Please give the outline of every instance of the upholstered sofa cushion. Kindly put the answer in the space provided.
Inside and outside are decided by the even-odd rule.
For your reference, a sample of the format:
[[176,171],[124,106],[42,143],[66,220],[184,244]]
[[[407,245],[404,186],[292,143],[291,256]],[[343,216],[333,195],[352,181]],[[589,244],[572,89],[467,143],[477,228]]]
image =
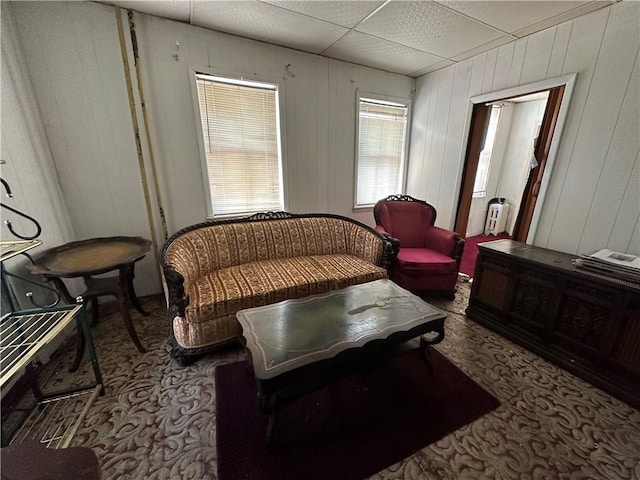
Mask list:
[[235,319],[235,313],[242,309],[269,304],[288,299],[301,298],[312,294],[321,293],[387,277],[386,270],[352,255],[344,254],[328,254],[285,258],[252,262],[212,271],[193,282],[187,292],[190,300],[184,316],[174,318],[174,334],[178,343],[184,346],[195,347],[206,345],[213,336],[221,340],[235,338],[239,332],[239,326]]
[[384,245],[376,234],[363,228],[358,224],[331,217],[303,217],[261,222],[228,223],[214,224],[185,233],[172,241],[165,254],[165,263],[184,276],[185,290],[193,282],[212,271],[250,262],[295,257],[340,253],[348,253],[374,264],[378,264],[382,256]]

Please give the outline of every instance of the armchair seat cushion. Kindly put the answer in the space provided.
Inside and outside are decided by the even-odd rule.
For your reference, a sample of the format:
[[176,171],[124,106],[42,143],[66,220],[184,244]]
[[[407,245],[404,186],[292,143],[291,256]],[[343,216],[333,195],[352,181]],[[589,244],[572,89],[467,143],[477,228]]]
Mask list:
[[[185,312],[185,318],[177,316],[174,320],[174,333],[179,344],[202,345],[214,334],[219,338],[235,338],[239,332],[239,325],[235,319],[235,313],[242,309],[275,303],[283,300],[301,298],[312,294],[323,293],[356,284],[387,278],[387,270],[351,254],[325,254],[257,261],[211,271],[194,282],[185,290],[190,300]],[[219,321],[211,322],[212,318]]]
[[457,264],[455,259],[451,257],[427,248],[401,248],[398,254],[397,261],[397,265],[400,269],[417,273],[419,272],[428,275],[448,275],[454,272],[457,276]]

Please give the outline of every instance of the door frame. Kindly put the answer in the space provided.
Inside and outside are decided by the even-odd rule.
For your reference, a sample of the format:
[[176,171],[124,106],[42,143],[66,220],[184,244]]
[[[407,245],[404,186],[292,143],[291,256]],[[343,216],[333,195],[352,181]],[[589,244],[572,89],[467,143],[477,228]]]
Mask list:
[[543,178],[541,182],[537,199],[527,236],[526,243],[533,244],[545,198],[549,185],[569,107],[570,101],[575,85],[577,73],[572,74],[509,88],[476,96],[470,98],[467,110],[467,116],[465,133],[460,164],[460,171],[457,184],[457,190],[458,204],[453,212],[452,222],[456,231],[460,229],[458,223],[458,215],[459,211],[469,199],[463,199],[463,179],[470,177],[465,173],[468,151],[471,146],[470,137],[473,132],[472,123],[473,110],[477,111],[476,105],[480,105],[522,96],[532,93],[549,90],[558,87],[564,86],[564,92],[550,144]]
[[522,242],[526,242],[533,214],[537,201],[539,188],[546,172],[546,166],[549,148],[555,132],[555,127],[564,92],[564,85],[550,89],[542,121],[540,131],[536,138],[536,142],[534,146],[534,156],[538,164],[530,169],[526,185],[520,199],[519,209],[514,226],[513,232],[511,234],[513,239]]

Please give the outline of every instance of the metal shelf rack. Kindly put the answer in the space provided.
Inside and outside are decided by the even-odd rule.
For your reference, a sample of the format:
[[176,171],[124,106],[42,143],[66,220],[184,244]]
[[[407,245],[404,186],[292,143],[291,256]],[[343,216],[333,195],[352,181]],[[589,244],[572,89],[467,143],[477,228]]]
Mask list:
[[[68,446],[80,425],[83,421],[90,406],[98,395],[104,394],[103,382],[84,306],[80,297],[77,305],[58,306],[11,312],[0,318],[0,388],[4,387],[15,377],[23,373],[31,378],[30,384],[35,401],[25,409],[17,409],[26,413],[19,423],[21,425],[11,433],[2,432],[2,445],[32,439],[39,441],[51,448],[63,448]],[[91,361],[95,383],[62,391],[43,393],[39,387],[33,363],[41,350],[52,341],[74,321],[77,323],[78,333],[83,335]],[[38,239],[17,242],[0,242],[2,262],[41,244]]]
[[4,316],[0,322],[0,388],[31,361],[38,351],[46,345],[65,329],[78,314],[82,305],[75,306],[67,306],[49,310],[36,310],[10,313]]
[[19,240],[17,241],[0,241],[0,262],[4,261],[38,246],[42,243],[40,240]]
[[84,420],[89,408],[100,393],[102,386],[97,384],[93,389],[88,389],[39,401],[17,431],[13,435],[10,443],[16,443],[31,439],[35,439],[49,448],[65,448],[70,444],[77,430]]

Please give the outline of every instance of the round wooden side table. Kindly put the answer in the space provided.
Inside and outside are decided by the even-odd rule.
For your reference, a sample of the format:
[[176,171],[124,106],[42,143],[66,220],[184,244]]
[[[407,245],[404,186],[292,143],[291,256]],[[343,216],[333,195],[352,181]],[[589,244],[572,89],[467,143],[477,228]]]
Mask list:
[[[149,314],[142,309],[135,293],[133,284],[135,263],[144,258],[150,249],[151,241],[140,237],[114,236],[116,237],[103,237],[71,242],[45,250],[33,258],[33,264],[28,266],[31,273],[41,275],[53,283],[65,301],[69,303],[75,303],[75,299],[71,295],[62,279],[82,277],[87,288],[81,295],[86,303],[91,305],[94,323],[98,317],[98,296],[112,296],[116,297],[120,312],[132,341],[140,352],[145,352],[134,328],[129,311],[130,304],[145,316]],[[77,369],[84,351],[84,336],[78,335],[76,358],[70,371]],[[118,270],[117,276],[95,278],[95,276]]]

